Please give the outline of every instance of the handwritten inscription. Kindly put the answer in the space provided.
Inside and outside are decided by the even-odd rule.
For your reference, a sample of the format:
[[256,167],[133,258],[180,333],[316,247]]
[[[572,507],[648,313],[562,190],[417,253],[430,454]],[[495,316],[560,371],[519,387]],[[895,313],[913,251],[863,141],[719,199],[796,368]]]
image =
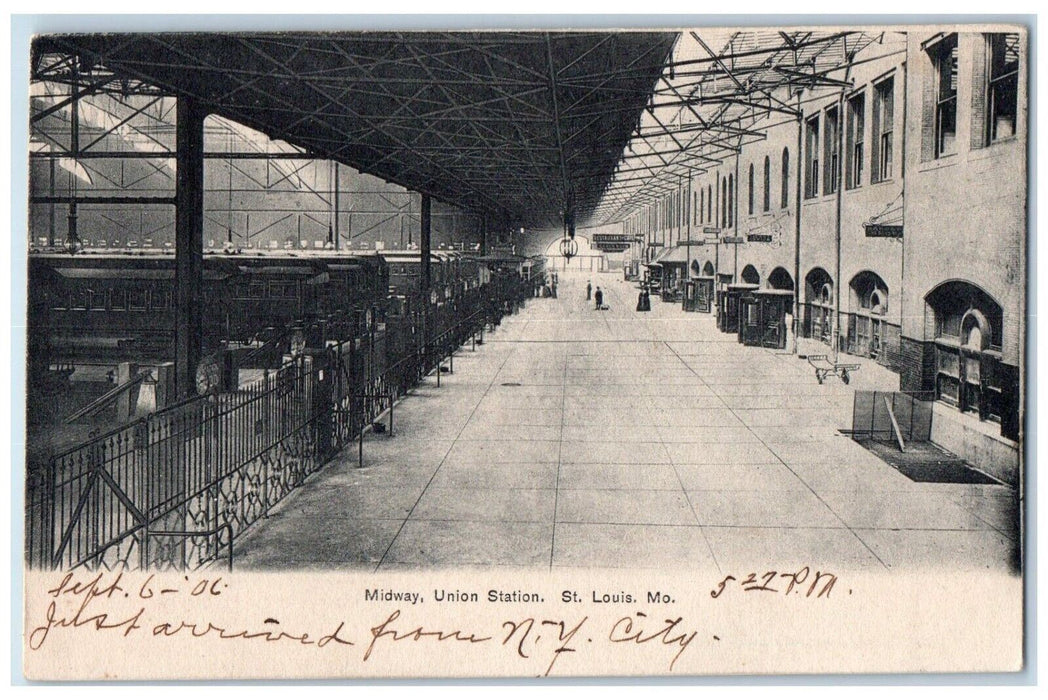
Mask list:
[[[528,665],[530,672],[545,676],[570,669],[565,660],[580,655],[644,647],[665,659],[662,671],[673,671],[684,654],[722,641],[703,621],[672,613],[677,596],[657,589],[641,594],[627,591],[563,590],[553,608],[589,604],[584,613],[550,615],[550,605],[541,609],[543,614],[530,614],[527,606],[545,602],[544,594],[516,591],[510,596],[486,596],[456,589],[435,589],[431,599],[436,604],[443,602],[514,602],[511,612],[492,615],[487,619],[472,616],[470,624],[434,623],[419,606],[424,597],[415,591],[371,587],[363,591],[366,612],[340,615],[338,609],[324,610],[325,622],[300,623],[272,609],[262,614],[226,609],[232,583],[220,576],[184,576],[179,579],[119,572],[94,574],[68,573],[46,591],[47,605],[28,620],[26,643],[30,651],[42,652],[56,634],[91,633],[120,637],[281,644],[317,649],[343,649],[357,656],[362,665],[389,659],[393,649],[415,644],[445,649],[492,648]],[[709,593],[716,600],[729,591],[752,592],[817,599],[829,598],[838,579],[834,574],[804,568],[798,571],[724,576]],[[594,613],[605,609],[616,611],[608,617]],[[234,621],[220,619],[224,614],[237,615]]]
[[837,576],[829,572],[813,571],[808,566],[794,572],[767,571],[759,574],[754,572],[740,578],[733,575],[725,576],[710,593],[711,598],[719,598],[730,586],[745,592],[759,592],[779,594],[785,596],[793,595],[808,598],[829,598],[837,580]]

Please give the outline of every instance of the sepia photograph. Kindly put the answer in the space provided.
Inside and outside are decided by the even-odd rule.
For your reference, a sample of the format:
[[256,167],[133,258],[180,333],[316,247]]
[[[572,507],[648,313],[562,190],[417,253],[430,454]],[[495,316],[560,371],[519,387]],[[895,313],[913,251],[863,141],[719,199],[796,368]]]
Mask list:
[[955,672],[1012,672],[1024,669],[1027,366],[1031,29],[1025,24],[767,25],[748,26],[335,30],[52,32],[27,39],[26,106],[12,101],[28,142],[12,144],[13,160],[24,159],[28,200],[13,232],[24,244],[25,318],[24,529],[24,673],[30,680]]

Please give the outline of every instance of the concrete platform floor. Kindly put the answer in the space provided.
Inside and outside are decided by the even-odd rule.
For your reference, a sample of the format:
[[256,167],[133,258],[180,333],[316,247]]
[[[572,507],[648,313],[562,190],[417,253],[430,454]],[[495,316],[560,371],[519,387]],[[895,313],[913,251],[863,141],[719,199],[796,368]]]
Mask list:
[[[653,301],[652,313],[635,313],[637,289],[616,274],[560,272],[559,299],[531,299],[522,313],[506,318],[482,347],[456,353],[453,375],[429,378],[396,408],[395,436],[367,435],[364,469],[357,469],[355,449],[332,462],[241,538],[234,555],[237,569],[395,570],[450,567],[649,569],[715,569],[726,574],[757,567],[885,570],[925,566],[1008,571],[1017,557],[1016,492],[1008,487],[915,483],[836,431],[849,426],[855,388],[897,389],[898,378],[867,359],[848,387],[833,378],[819,386],[805,361],[776,351],[742,346],[717,330],[712,315],[683,313],[679,306]],[[587,279],[602,287],[611,310],[598,313],[584,297]]]

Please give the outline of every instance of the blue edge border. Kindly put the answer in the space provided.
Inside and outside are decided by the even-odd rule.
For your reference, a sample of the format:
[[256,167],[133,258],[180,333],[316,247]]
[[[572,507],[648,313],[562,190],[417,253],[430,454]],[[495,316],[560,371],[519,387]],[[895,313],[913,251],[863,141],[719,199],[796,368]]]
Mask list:
[[[1037,123],[1037,17],[1033,15],[811,15],[598,15],[594,14],[532,15],[47,15],[11,15],[11,218],[10,222],[11,364],[9,371],[12,379],[10,465],[24,464],[25,321],[26,275],[26,231],[28,192],[27,161],[14,157],[18,144],[28,143],[28,64],[30,40],[34,34],[57,32],[255,31],[316,31],[384,29],[607,28],[810,25],[874,25],[944,23],[1006,23],[1026,25],[1030,38],[1027,261],[1025,462],[1026,498],[1024,589],[1024,669],[1016,673],[912,674],[851,674],[751,676],[700,676],[615,678],[346,680],[334,681],[253,681],[167,682],[159,685],[254,685],[443,686],[466,685],[643,685],[794,686],[827,685],[874,686],[881,685],[1016,686],[1037,685],[1036,528],[1037,481],[1036,458],[1037,380],[1037,303],[1036,183]],[[11,514],[11,685],[79,685],[83,683],[40,683],[27,681],[22,673],[23,567],[23,469],[10,469]],[[116,685],[154,685],[158,683],[120,682]]]

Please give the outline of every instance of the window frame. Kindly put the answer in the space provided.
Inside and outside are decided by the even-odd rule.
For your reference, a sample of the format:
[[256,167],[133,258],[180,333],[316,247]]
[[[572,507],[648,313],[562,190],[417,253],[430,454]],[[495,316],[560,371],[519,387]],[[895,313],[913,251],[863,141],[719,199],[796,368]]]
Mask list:
[[895,112],[894,108],[895,82],[893,73],[873,84],[873,122],[874,152],[871,152],[871,184],[889,181],[893,178],[894,162],[894,128]]
[[820,114],[816,114],[805,121],[805,172],[804,195],[805,199],[815,198],[819,192],[819,144]]
[[864,173],[863,167],[865,159],[865,141],[866,137],[865,120],[866,101],[865,96],[865,89],[854,94],[847,100],[848,112],[848,120],[846,144],[846,163],[848,175],[845,189],[856,189],[861,187]]
[[[990,145],[1015,138],[1018,128],[1018,87],[1021,56],[1020,35],[1016,32],[983,34],[986,45],[986,82],[984,138],[985,145]],[[996,136],[998,106],[995,85],[1014,80],[1011,99],[1012,133],[1006,136]],[[1016,57],[1013,69],[1000,75],[994,75],[995,61],[995,49],[1000,47],[1006,56],[1002,61],[1003,67],[1007,69],[1007,42],[1009,37],[1014,37],[1016,44]],[[999,39],[1003,43],[999,45],[994,42]]]
[[[959,40],[957,33],[950,33],[926,49],[932,62],[933,74],[933,158],[937,159],[956,154],[958,147],[958,102],[960,77]],[[946,131],[945,126],[948,118],[952,123],[952,140],[947,151],[946,134],[951,132]],[[949,64],[950,68],[949,76],[945,76],[944,69]]]

